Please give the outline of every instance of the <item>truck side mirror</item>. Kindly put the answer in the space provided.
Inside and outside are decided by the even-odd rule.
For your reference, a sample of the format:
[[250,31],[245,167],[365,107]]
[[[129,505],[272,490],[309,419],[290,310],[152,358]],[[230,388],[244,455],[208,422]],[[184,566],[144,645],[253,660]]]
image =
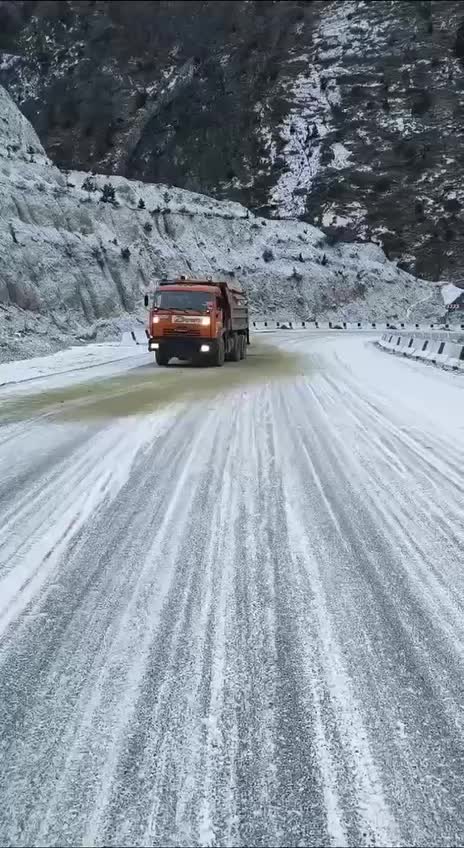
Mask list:
[[145,294],[144,299],[145,308],[146,307],[148,307],[149,303],[149,299],[147,294]]

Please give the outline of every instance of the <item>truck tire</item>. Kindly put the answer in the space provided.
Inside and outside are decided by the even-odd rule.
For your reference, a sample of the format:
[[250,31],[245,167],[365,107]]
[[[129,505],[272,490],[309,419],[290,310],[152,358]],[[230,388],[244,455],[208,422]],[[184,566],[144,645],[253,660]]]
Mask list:
[[245,335],[241,336],[241,358],[242,360],[246,359],[247,355],[247,339]]
[[239,338],[239,357],[242,361],[245,357],[246,340],[244,335],[240,335]]
[[216,367],[220,367],[224,365],[225,359],[225,352],[224,339],[220,338],[217,344],[217,348],[214,355],[213,363]]
[[169,363],[169,359],[170,359],[166,354],[166,353],[159,349],[155,351],[155,357],[157,365],[163,367],[167,366]]
[[237,334],[235,334],[232,341],[232,346],[230,356],[230,360],[234,362],[240,361],[241,357],[241,341],[242,337]]

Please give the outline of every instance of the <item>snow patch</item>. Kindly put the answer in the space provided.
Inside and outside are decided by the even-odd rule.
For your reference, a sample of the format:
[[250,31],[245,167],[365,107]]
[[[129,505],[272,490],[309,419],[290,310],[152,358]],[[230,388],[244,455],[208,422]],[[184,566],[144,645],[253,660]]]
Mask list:
[[19,62],[21,57],[17,55],[6,53],[0,53],[0,71],[7,71],[12,69],[17,62]]
[[346,227],[354,225],[359,225],[364,219],[366,214],[366,210],[359,202],[353,202],[344,207],[345,215],[339,214],[337,205],[333,204],[326,208],[322,217],[322,225],[325,227]]
[[[303,215],[305,210],[305,194],[309,191],[321,168],[321,141],[328,133],[332,126],[331,112],[332,106],[340,102],[340,94],[336,81],[311,68],[308,72],[298,75],[288,95],[292,104],[289,112],[278,129],[279,134],[284,143],[280,154],[286,165],[271,193],[271,203],[278,206],[288,216],[297,217]],[[341,144],[334,144],[334,157],[338,163],[334,167],[344,167],[343,161],[347,161],[349,154]],[[262,131],[262,138],[267,141],[272,132],[265,126]],[[274,164],[277,157],[277,151],[275,146],[271,153],[271,160]]]
[[337,169],[342,169],[350,165],[351,152],[342,144],[337,142],[331,145],[334,156],[330,166]]
[[441,287],[441,294],[445,305],[449,305],[459,298],[463,296],[464,288],[457,287],[453,284],[443,284]]

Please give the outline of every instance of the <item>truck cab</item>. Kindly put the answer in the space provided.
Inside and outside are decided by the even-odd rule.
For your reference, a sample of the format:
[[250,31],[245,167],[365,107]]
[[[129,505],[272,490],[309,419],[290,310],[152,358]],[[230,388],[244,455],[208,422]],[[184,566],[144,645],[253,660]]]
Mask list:
[[149,351],[153,351],[158,365],[166,366],[172,358],[190,361],[195,364],[212,364],[220,366],[227,360],[238,361],[246,357],[246,349],[249,337],[248,305],[245,295],[237,284],[231,285],[225,282],[208,280],[191,280],[180,278],[172,281],[162,281],[156,289],[151,300],[147,294],[144,301],[149,308],[147,332]]

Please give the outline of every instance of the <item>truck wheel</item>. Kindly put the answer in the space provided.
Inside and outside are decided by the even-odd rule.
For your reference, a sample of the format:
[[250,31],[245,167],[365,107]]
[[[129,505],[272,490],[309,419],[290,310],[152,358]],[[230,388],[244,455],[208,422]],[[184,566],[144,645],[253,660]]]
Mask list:
[[238,335],[234,335],[233,340],[230,357],[231,361],[238,362],[241,358],[241,339],[242,337]]
[[239,357],[242,361],[245,357],[245,351],[246,345],[245,336],[241,335],[239,337]]
[[241,336],[241,359],[246,359],[247,355],[247,339],[245,335]]
[[225,351],[224,340],[222,337],[218,342],[216,351],[214,356],[213,363],[215,366],[220,367],[224,365],[225,359]]
[[170,358],[166,355],[167,354],[159,349],[155,351],[155,356],[156,362],[158,366],[166,366],[169,364],[169,360]]

